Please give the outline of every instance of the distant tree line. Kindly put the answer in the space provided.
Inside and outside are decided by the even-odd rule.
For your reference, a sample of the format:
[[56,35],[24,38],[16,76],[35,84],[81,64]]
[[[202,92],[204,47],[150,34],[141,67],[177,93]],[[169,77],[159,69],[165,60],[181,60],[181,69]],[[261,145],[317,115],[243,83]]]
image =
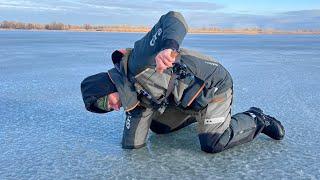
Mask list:
[[148,31],[149,29],[148,27],[140,26],[119,25],[112,26],[100,25],[89,25],[91,24],[75,25],[65,24],[58,22],[53,22],[49,24],[28,23],[25,23],[13,21],[2,21],[0,24],[0,28],[3,29],[17,29],[38,30],[80,30],[109,31]]
[[[27,23],[12,21],[2,21],[0,24],[0,29],[16,29],[39,30],[71,30],[78,31],[95,31],[118,32],[148,32],[151,28],[144,26],[140,26],[118,25],[111,26],[101,25],[89,25],[91,24],[75,25],[65,24],[58,22],[53,22],[49,24]],[[224,29],[216,27],[203,27],[201,28],[193,28],[189,29],[189,32],[194,33],[228,33],[232,34],[236,33],[253,34],[258,34],[265,33],[263,34],[284,33],[315,33],[319,34],[320,30],[318,31],[307,30],[285,31],[278,30],[272,29],[250,28],[236,29]]]

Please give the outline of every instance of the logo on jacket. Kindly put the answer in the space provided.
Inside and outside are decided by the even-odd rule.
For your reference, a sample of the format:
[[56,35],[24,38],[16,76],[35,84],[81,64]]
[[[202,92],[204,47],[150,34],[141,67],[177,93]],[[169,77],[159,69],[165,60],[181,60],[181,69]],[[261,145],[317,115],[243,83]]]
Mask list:
[[218,64],[213,62],[205,61],[206,64],[214,66],[218,66]]
[[162,33],[162,29],[160,28],[158,28],[157,32],[154,34],[150,42],[150,46],[154,46],[157,39]]
[[131,118],[130,114],[129,116],[128,114],[125,122],[125,125],[127,129],[130,129]]

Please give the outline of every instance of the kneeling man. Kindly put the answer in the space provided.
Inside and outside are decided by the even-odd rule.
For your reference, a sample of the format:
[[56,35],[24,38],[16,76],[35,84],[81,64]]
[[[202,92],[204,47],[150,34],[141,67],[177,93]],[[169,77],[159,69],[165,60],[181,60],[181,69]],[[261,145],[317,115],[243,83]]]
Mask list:
[[106,113],[123,107],[126,114],[122,143],[123,148],[139,148],[144,146],[149,128],[155,133],[164,134],[175,131],[196,122],[199,140],[202,150],[209,153],[216,153],[224,150],[253,140],[261,132],[276,140],[283,139],[285,132],[283,127],[279,121],[272,117],[263,113],[261,109],[253,107],[242,113],[231,115],[231,110],[233,95],[233,81],[228,71],[218,62],[210,57],[188,49],[181,48],[180,46],[187,32],[187,25],[183,16],[179,13],[172,11],[162,16],[152,29],[141,39],[134,43],[134,47],[115,51],[111,56],[115,67],[108,71],[87,77],[81,84],[81,90],[86,109],[96,113]]

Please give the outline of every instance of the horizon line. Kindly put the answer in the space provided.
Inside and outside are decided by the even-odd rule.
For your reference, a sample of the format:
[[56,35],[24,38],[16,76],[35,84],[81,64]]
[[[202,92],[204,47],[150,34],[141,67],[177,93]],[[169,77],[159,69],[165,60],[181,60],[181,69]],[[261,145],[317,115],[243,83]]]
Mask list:
[[[131,25],[125,24],[109,25],[103,24],[105,25],[96,25],[87,23],[81,24],[65,24],[61,22],[41,23],[21,22],[17,21],[4,20],[0,22],[0,29],[9,29],[16,30],[20,29],[29,30],[53,30],[76,31],[81,31],[96,32],[100,31],[105,32],[148,32],[151,28],[150,26],[142,25]],[[210,33],[237,34],[241,33],[248,34],[282,34],[287,33],[292,34],[307,34],[305,33],[314,34],[320,34],[320,30],[304,29],[287,30],[271,28],[248,27],[240,28],[223,28],[216,26],[208,26],[204,27],[189,27],[189,33]]]

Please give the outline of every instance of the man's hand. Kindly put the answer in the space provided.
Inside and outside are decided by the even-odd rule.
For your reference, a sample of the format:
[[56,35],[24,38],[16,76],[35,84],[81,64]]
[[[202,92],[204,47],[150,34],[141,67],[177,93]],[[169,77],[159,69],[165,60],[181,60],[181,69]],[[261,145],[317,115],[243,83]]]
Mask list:
[[119,111],[121,106],[121,102],[120,100],[119,93],[117,92],[115,92],[108,95],[108,109],[113,110],[111,109],[118,111]]
[[155,58],[156,62],[156,71],[160,73],[163,73],[164,70],[170,67],[172,67],[174,62],[175,62],[176,52],[171,49],[165,49],[161,51],[160,51]]

